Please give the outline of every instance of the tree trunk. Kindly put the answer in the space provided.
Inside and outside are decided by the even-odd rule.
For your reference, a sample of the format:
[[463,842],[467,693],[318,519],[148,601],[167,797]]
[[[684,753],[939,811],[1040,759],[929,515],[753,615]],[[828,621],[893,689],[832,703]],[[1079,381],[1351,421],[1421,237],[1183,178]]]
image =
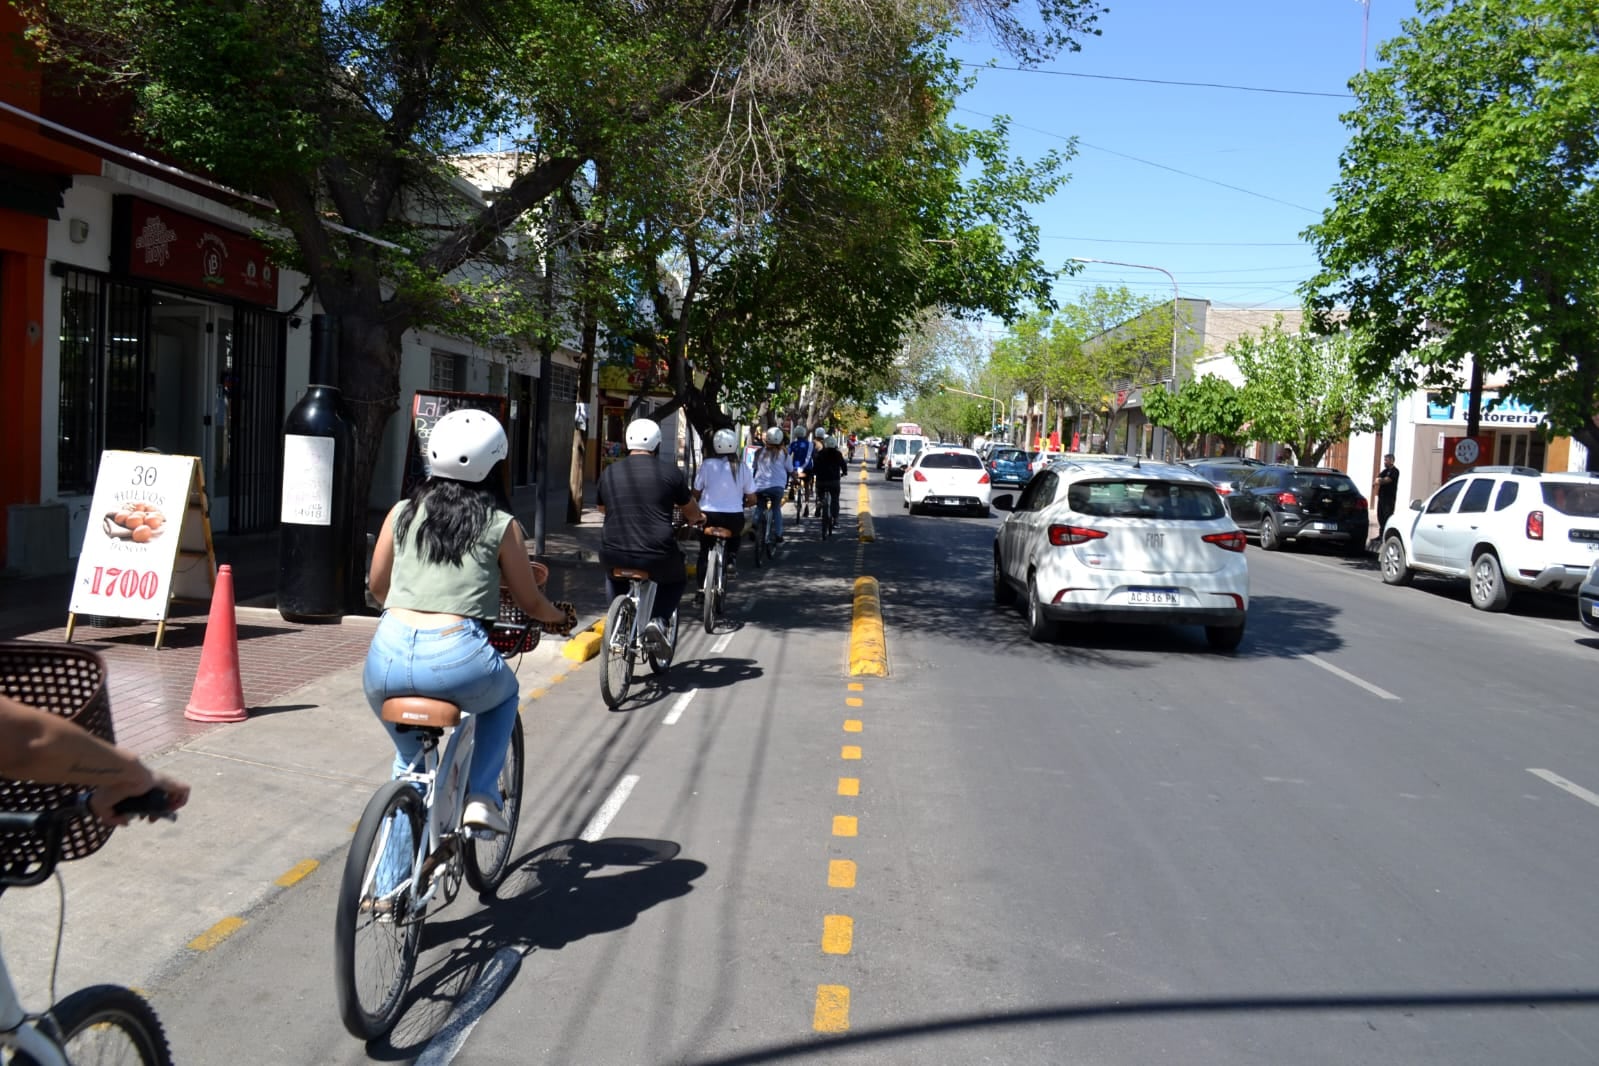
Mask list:
[[[379,316],[367,314],[359,310],[345,309],[336,315],[339,325],[338,381],[345,413],[354,430],[354,452],[349,490],[353,502],[350,553],[353,571],[365,576],[366,538],[371,521],[373,479],[387,423],[399,407],[399,368],[401,347],[398,335],[392,335]],[[394,502],[386,491],[377,506],[381,512]],[[360,609],[363,604],[350,604],[350,610]]]

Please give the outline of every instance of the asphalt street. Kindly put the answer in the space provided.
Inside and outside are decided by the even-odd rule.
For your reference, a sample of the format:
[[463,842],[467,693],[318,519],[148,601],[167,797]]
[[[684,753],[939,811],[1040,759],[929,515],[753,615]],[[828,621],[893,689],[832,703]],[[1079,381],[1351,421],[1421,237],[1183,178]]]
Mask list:
[[[247,923],[209,949],[132,958],[183,1063],[709,1063],[797,1061],[1085,1064],[1590,1063],[1599,1059],[1599,1008],[1493,1004],[1495,998],[1551,993],[1599,998],[1599,955],[1591,887],[1599,877],[1599,747],[1593,679],[1598,650],[1566,599],[1525,599],[1504,616],[1474,612],[1456,583],[1384,587],[1373,563],[1305,550],[1249,553],[1253,594],[1247,638],[1235,655],[1209,652],[1198,629],[1069,628],[1050,646],[1030,643],[1018,612],[992,606],[988,557],[997,518],[910,517],[873,472],[877,541],[794,535],[773,567],[756,572],[745,552],[728,627],[714,636],[686,626],[672,673],[614,713],[599,701],[598,663],[551,668],[525,704],[529,770],[515,868],[493,900],[464,894],[429,920],[412,1000],[391,1040],[364,1046],[342,1031],[333,992],[331,937],[343,843],[380,776],[356,786],[356,770],[277,827],[321,865],[251,906]],[[853,578],[880,579],[891,677],[846,677]],[[363,742],[362,781],[383,763],[383,736],[372,725]]]

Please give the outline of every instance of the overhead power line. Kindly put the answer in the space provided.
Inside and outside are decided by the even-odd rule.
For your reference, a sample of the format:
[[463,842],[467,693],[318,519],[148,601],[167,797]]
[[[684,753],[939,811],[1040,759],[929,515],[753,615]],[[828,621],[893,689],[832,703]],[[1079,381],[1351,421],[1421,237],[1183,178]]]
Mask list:
[[[1253,197],[1297,209],[1313,215],[1321,215],[1319,210],[1173,167],[1099,146],[1051,131],[1011,122],[1013,128],[1026,130],[1076,144],[1080,146],[1221,187]],[[992,121],[996,119],[995,115],[982,113],[969,108],[957,107],[959,111]]]
[[1096,238],[1073,236],[1040,235],[1040,240],[1061,240],[1091,243],[1168,246],[1209,247],[1308,247],[1308,242],[1301,241],[1285,242],[1190,241],[1172,241]]
[[1338,99],[1354,99],[1353,94],[1346,92],[1334,92],[1247,86],[1222,83],[1196,82],[1064,71],[1040,68],[1030,68],[982,63],[964,63],[963,66],[980,70],[984,69],[1050,75],[1085,79],[1104,80],[1160,85],[1203,88],[1268,94],[1291,95]]

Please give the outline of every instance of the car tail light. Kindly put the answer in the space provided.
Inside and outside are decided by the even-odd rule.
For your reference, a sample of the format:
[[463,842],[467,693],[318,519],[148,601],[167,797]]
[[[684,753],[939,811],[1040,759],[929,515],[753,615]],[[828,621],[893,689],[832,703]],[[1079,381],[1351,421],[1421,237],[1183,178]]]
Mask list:
[[1529,513],[1526,520],[1525,532],[1528,539],[1539,540],[1544,539],[1544,513],[1540,510],[1534,510]]
[[990,484],[990,479],[989,474],[985,472],[979,479],[979,484]]
[[1222,496],[1229,496],[1232,492],[1231,488],[1227,486],[1217,486],[1216,489],[1217,493]]
[[1048,528],[1048,534],[1050,543],[1055,546],[1067,546],[1085,543],[1089,541],[1105,538],[1107,534],[1103,531],[1089,528],[1067,525],[1052,524]]
[[1229,551],[1244,552],[1247,544],[1247,539],[1244,533],[1238,530],[1203,535],[1202,539],[1207,542]]
[[924,482],[927,480],[924,475],[920,470],[915,470],[913,473],[913,480],[920,482]]
[[1277,500],[1280,505],[1285,506],[1298,506],[1300,501],[1296,495],[1292,492],[1282,492],[1277,494]]
[[1368,502],[1366,498],[1362,496],[1357,496],[1355,503],[1355,509],[1360,510],[1368,510]]

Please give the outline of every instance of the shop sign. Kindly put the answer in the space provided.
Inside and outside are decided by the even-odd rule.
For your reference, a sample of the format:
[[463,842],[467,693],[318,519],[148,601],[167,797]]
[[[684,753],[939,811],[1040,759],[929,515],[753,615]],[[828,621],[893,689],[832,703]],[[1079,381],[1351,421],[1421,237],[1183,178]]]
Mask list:
[[275,309],[278,302],[278,275],[261,241],[201,218],[131,196],[117,197],[117,247],[113,257],[128,275],[239,300]]
[[601,390],[612,393],[635,394],[645,392],[649,395],[666,396],[672,395],[669,379],[669,365],[666,360],[652,360],[641,348],[630,357],[619,359],[613,358],[598,367],[598,383]]
[[[1482,395],[1482,405],[1479,421],[1482,426],[1535,427],[1546,421],[1546,413],[1508,395],[1502,395],[1496,390],[1485,390]],[[1425,399],[1427,421],[1441,422],[1466,423],[1469,409],[1469,390],[1462,390],[1456,393],[1429,393]]]

